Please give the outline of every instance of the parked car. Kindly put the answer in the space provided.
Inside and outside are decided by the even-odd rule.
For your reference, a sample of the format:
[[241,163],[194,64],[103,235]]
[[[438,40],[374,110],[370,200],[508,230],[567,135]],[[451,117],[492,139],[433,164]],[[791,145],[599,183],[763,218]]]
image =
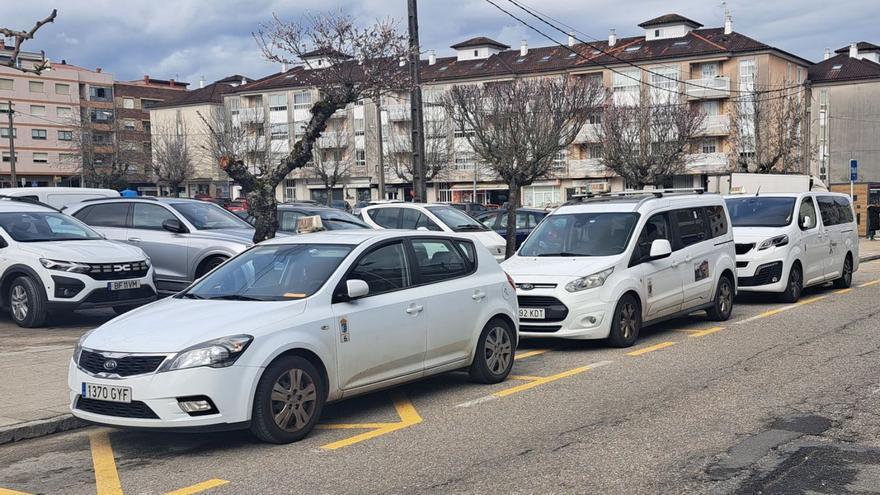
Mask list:
[[480,214],[490,209],[487,206],[479,203],[469,202],[463,203],[445,203],[459,210],[464,211],[470,215],[475,217]]
[[505,257],[505,251],[506,242],[500,236],[458,209],[445,204],[399,203],[387,203],[376,205],[372,205],[361,210],[361,216],[365,223],[375,228],[438,231],[463,233],[478,241],[485,246],[500,263]]
[[237,198],[229,201],[224,207],[228,211],[235,213],[243,211],[246,212],[249,210],[249,206],[248,201],[244,198]]
[[[516,248],[518,249],[529,234],[547,214],[544,210],[531,208],[521,208],[516,211]],[[490,210],[474,217],[484,225],[498,233],[502,238],[506,239],[508,216],[506,210]]]
[[140,197],[90,200],[69,207],[66,212],[94,228],[110,239],[126,243],[143,249],[151,258],[155,268],[157,288],[164,293],[176,293],[226,260],[253,245],[254,230],[251,225],[228,211],[212,203],[190,199]]
[[267,442],[286,443],[304,438],[319,420],[324,404],[447,371],[466,368],[475,382],[492,383],[503,381],[511,370],[518,340],[516,323],[517,305],[512,283],[485,249],[466,236],[420,232],[349,230],[278,238],[261,243],[218,268],[181,293],[113,320],[81,338],[70,363],[68,382],[73,415],[90,422],[114,426],[175,430],[249,428],[256,437]]
[[50,312],[107,307],[111,307],[119,314],[156,299],[156,292],[150,260],[141,249],[106,240],[99,234],[81,222],[38,202],[13,198],[0,200],[0,306],[9,312],[13,321],[21,327],[38,327],[43,325]]
[[736,272],[733,236],[725,201],[720,195],[666,193],[658,191],[650,193],[633,193],[573,201],[551,212],[525,241],[516,254],[501,265],[515,280],[519,299],[521,331],[524,337],[561,337],[579,339],[607,339],[611,346],[624,347],[635,344],[642,326],[705,309],[711,320],[727,320],[731,314],[736,287]]
[[360,219],[351,214],[334,208],[316,206],[300,205],[282,204],[278,206],[278,214],[279,230],[288,233],[296,233],[299,219],[303,217],[314,216],[320,216],[324,229],[331,230],[368,229],[372,228]]
[[56,187],[17,187],[0,189],[0,195],[14,197],[19,197],[26,198],[38,201],[57,209],[61,209],[68,205],[77,203],[87,199],[120,197],[120,193],[112,189],[90,188]]
[[383,204],[402,203],[402,200],[372,200],[368,201],[361,201],[357,202],[355,206],[351,212],[354,215],[359,216],[362,209],[370,205]]
[[348,212],[351,212],[351,205],[347,201],[343,200],[331,200],[332,208]]
[[196,196],[195,199],[213,203],[223,208],[227,208],[232,201],[231,199],[226,197]]
[[756,196],[732,196],[727,198],[736,245],[738,283],[741,291],[777,293],[784,302],[793,303],[799,299],[805,287],[831,282],[841,289],[849,287],[859,262],[859,246],[858,229],[849,195],[824,192],[780,193]]

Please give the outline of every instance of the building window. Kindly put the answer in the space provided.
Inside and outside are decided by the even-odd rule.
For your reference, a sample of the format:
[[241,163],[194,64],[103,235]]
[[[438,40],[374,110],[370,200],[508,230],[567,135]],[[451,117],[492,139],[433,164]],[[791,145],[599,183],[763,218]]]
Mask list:
[[587,155],[588,159],[598,159],[602,158],[603,149],[602,144],[591,144],[587,146]]
[[47,130],[45,129],[32,129],[32,139],[37,140],[46,140],[47,138]]
[[660,29],[655,29],[654,32],[654,37],[657,38],[661,37],[662,33],[662,30]]
[[73,137],[73,133],[74,132],[70,131],[59,130],[58,133],[58,140],[61,141],[72,141]]
[[561,201],[561,190],[555,186],[531,186],[524,188],[524,200],[523,202],[525,206],[542,207],[559,204]]
[[14,81],[15,80],[11,79],[2,78],[1,80],[0,78],[0,90],[13,90],[14,88]]
[[[2,162],[7,162],[7,163],[11,161],[9,152],[2,152]],[[16,161],[18,161],[19,156],[17,152],[15,154]]]
[[90,113],[91,121],[97,123],[108,123],[112,121],[113,115],[111,111],[107,110],[96,109],[92,109]]
[[123,98],[123,108],[126,109],[134,109],[134,99],[132,98]]
[[708,62],[700,64],[701,74],[701,79],[709,79],[717,77],[719,74],[719,62]]
[[289,124],[271,124],[271,140],[289,140]]
[[69,95],[70,93],[70,88],[69,84],[65,84],[57,83],[55,85],[55,93],[58,95]]
[[311,98],[311,93],[306,91],[302,91],[300,92],[294,93],[294,110],[306,110],[310,109],[312,103]]
[[366,168],[366,156],[365,149],[355,149],[355,166],[361,168]]
[[92,134],[92,140],[94,144],[99,145],[107,145],[111,144],[111,137],[109,133],[101,133],[97,132]]
[[296,194],[295,179],[285,179],[284,196],[284,202],[293,202],[296,198]]
[[34,153],[33,154],[33,162],[36,163],[48,163],[48,153],[42,153],[36,152]]
[[709,138],[702,140],[701,145],[701,153],[718,153],[718,142],[717,138]]
[[230,115],[234,116],[240,114],[240,98],[234,97],[227,100],[228,109],[230,113]]
[[589,124],[596,125],[601,125],[602,123],[602,114],[597,112],[598,113],[591,113],[589,116]]
[[46,116],[46,107],[41,105],[31,105],[30,108],[30,114],[33,116]]
[[141,99],[143,109],[147,109],[152,108],[161,103],[161,100]]
[[621,70],[615,72],[613,76],[613,100],[615,104],[629,106],[633,106],[638,104],[640,100],[640,77],[641,71],[637,69]]
[[455,168],[458,170],[473,170],[475,166],[475,155],[473,152],[465,151],[460,151],[455,153]]
[[61,153],[63,154],[59,154],[59,161],[62,163],[75,163],[76,161],[76,156],[75,154],[65,153]]
[[29,91],[32,93],[44,93],[44,83],[40,81],[29,81]]
[[72,115],[72,109],[69,107],[56,107],[56,116],[59,117],[66,118],[70,118]]
[[135,121],[131,120],[125,120],[124,123],[124,129],[128,131],[135,131],[136,129],[136,125]]
[[94,86],[89,86],[89,99],[92,101],[112,101],[112,93],[111,88],[106,87]]
[[148,142],[143,142],[142,147],[143,147],[143,151],[145,155],[150,156],[152,155],[152,149],[151,142],[146,141]]
[[650,75],[651,83],[651,100],[653,104],[670,104],[678,102],[679,90],[679,69],[672,67],[663,67],[653,69]]
[[568,154],[567,150],[563,150],[558,152],[554,158],[553,162],[552,167],[557,170],[565,168],[567,162],[567,158]]
[[716,116],[720,114],[721,108],[720,102],[717,100],[709,100],[701,102],[700,106],[703,113],[707,116]]
[[[0,127],[0,138],[9,138],[9,128],[4,126],[5,127]],[[12,137],[17,137],[17,129],[13,127],[12,132]]]
[[363,118],[354,118],[354,136],[365,136],[365,122]]
[[148,134],[152,133],[151,132],[151,123],[149,120],[145,120],[143,121],[142,122],[142,127],[144,132]]
[[273,94],[269,96],[269,111],[287,111],[287,94]]

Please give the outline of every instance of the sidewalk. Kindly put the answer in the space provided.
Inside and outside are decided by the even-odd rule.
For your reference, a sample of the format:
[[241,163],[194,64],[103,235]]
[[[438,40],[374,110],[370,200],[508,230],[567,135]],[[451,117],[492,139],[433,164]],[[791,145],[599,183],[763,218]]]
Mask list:
[[880,259],[880,240],[872,241],[862,238],[860,241],[859,251],[860,249],[860,258],[861,262],[871,261],[873,260]]

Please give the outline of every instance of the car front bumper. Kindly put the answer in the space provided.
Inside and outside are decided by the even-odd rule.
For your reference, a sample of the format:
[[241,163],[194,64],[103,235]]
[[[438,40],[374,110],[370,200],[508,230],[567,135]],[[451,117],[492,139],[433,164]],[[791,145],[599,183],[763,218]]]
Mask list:
[[[598,290],[587,290],[580,293],[570,293],[561,288],[553,289],[517,290],[517,295],[520,302],[520,308],[545,308],[545,320],[520,318],[520,335],[524,338],[603,339],[608,337],[614,305],[600,299]],[[554,298],[559,304],[547,305],[541,304],[544,298]],[[560,308],[560,304],[566,309],[563,313]]]
[[[154,272],[152,267],[143,277],[126,279],[108,280],[98,280],[83,274],[46,270],[43,278],[47,296],[47,304],[50,310],[64,310],[87,309],[120,306],[139,306],[153,301],[158,297],[154,281]],[[110,283],[122,281],[136,281],[140,284],[138,289],[109,290]]]
[[738,291],[745,292],[764,292],[781,293],[786,289],[790,265],[779,253],[768,252],[767,254],[756,254],[754,251],[745,255],[736,256],[737,264]]

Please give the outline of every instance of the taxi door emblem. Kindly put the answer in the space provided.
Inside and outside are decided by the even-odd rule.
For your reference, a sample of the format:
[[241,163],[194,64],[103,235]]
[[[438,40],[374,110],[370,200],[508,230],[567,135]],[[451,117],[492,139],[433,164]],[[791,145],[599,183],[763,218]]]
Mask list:
[[340,338],[342,343],[349,342],[350,336],[348,326],[348,322],[346,318],[341,318],[339,324],[340,322]]
[[650,295],[652,295],[653,289],[652,279],[648,279],[647,288],[649,296]]

